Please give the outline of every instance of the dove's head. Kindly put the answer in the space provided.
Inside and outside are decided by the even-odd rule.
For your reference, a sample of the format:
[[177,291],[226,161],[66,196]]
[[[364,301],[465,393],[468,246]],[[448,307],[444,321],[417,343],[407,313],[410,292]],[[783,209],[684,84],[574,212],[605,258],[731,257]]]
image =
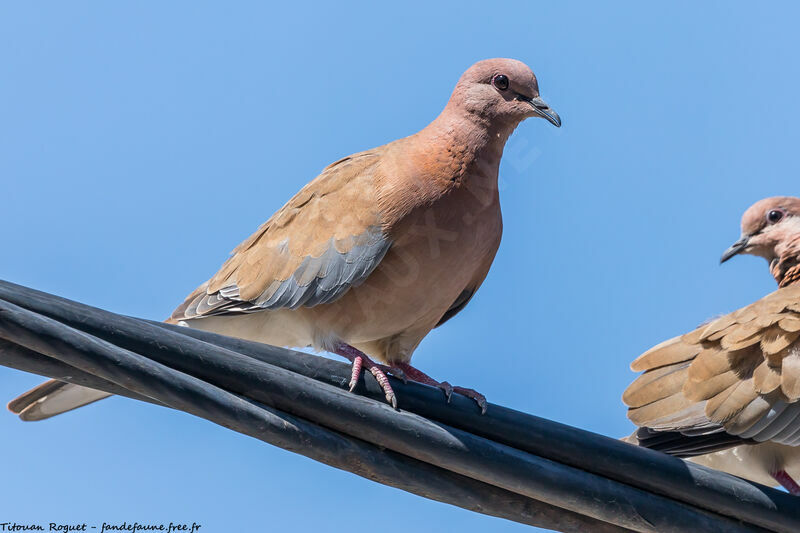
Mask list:
[[528,66],[518,60],[499,58],[483,60],[471,66],[461,77],[453,92],[449,105],[479,116],[490,121],[501,121],[516,124],[529,117],[542,117],[559,128],[562,120],[540,97],[536,76]]
[[800,251],[800,198],[792,197],[771,197],[759,201],[746,210],[742,218],[741,225],[742,230],[740,238],[722,254],[721,263],[738,254],[749,254],[766,258],[772,268],[779,262],[785,262],[788,258],[795,262]]

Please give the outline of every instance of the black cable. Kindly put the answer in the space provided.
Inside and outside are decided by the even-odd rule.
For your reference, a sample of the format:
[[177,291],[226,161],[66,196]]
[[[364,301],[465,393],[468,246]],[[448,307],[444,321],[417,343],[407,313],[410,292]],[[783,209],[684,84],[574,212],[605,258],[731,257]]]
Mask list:
[[[444,403],[440,390],[413,383],[405,385],[395,380],[393,386],[397,392],[401,408],[443,423],[521,450],[680,501],[776,531],[800,531],[800,507],[793,496],[710,469],[589,432],[491,404],[486,415],[481,416],[472,400],[454,394],[451,405]],[[165,341],[149,325],[201,339],[320,381],[341,387],[349,381],[349,365],[302,353],[199,331],[156,323],[143,324],[139,319],[124,319],[118,315],[9,283],[0,281],[0,297],[111,341],[118,345],[152,357],[159,351],[179,348],[169,342],[184,344],[179,337]],[[368,395],[380,400],[384,394],[369,374],[361,383]]]
[[[494,485],[637,531],[721,531],[754,531],[751,527],[581,471],[430,421],[410,413],[394,411],[383,403],[366,399],[225,349],[133,319],[107,313],[105,322],[118,332],[124,329],[141,329],[142,338],[151,339],[150,353],[146,355],[170,370],[175,369],[213,384],[326,426],[419,459]],[[127,382],[125,373],[117,375],[122,361],[136,361],[137,367],[154,361],[74,330],[62,324],[1,301],[0,328],[3,337],[35,351],[57,358],[91,373],[140,393]],[[174,397],[165,402],[162,397],[154,396],[165,404],[197,414],[197,406],[177,404]],[[175,394],[170,389],[159,394]],[[161,380],[162,388],[170,382]],[[76,360],[83,361],[84,368]]]
[[230,393],[76,330],[65,331],[60,323],[39,316],[39,329],[34,333],[7,319],[9,315],[0,310],[0,324],[6,337],[24,340],[52,354],[52,358],[6,341],[0,343],[0,364],[14,368],[17,363],[24,369],[52,377],[66,376],[70,382],[93,385],[110,392],[128,388],[131,396],[151,398],[155,402],[193,414],[228,428],[357,475],[425,497],[478,512],[544,528],[580,533],[588,531],[607,533],[624,533],[630,531],[503,490],[337,433]]

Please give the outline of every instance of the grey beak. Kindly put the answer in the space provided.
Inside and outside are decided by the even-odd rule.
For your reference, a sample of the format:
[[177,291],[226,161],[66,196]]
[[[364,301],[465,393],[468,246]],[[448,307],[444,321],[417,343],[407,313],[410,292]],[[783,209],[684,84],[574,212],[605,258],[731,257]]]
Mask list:
[[553,110],[549,106],[544,100],[537,96],[537,97],[527,100],[532,106],[538,115],[544,118],[557,127],[561,127],[561,120],[558,114]]
[[722,255],[720,260],[720,264],[725,262],[731,258],[743,252],[746,248],[749,242],[750,236],[748,235],[742,235],[740,239],[738,240],[726,250]]

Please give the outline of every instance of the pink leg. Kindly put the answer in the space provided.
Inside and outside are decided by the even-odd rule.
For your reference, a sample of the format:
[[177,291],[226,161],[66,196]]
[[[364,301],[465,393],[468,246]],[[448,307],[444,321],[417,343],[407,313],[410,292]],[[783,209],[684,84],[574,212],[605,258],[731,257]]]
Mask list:
[[485,414],[487,409],[487,402],[485,396],[472,389],[460,387],[454,387],[446,381],[440,382],[432,378],[426,374],[407,363],[396,363],[393,368],[398,368],[410,379],[414,381],[439,388],[443,390],[449,404],[451,396],[453,392],[459,393],[476,401],[481,410],[481,414]]
[[345,343],[340,343],[332,350],[337,354],[346,358],[352,362],[351,380],[349,386],[351,393],[355,388],[363,366],[370,371],[384,391],[387,401],[391,404],[393,408],[397,409],[397,399],[386,374],[390,369],[371,360],[367,355],[353,347]]
[[784,470],[780,470],[771,474],[774,479],[790,493],[797,496],[800,496],[800,485]]

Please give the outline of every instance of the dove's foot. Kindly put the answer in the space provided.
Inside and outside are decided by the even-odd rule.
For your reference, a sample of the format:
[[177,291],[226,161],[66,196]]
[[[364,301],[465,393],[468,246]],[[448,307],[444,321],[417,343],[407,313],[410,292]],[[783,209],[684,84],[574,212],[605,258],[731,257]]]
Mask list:
[[800,485],[784,470],[780,470],[771,474],[774,479],[790,493],[797,496],[800,496]]
[[454,387],[445,381],[440,382],[432,378],[426,374],[407,363],[397,363],[392,367],[391,372],[395,374],[397,369],[409,379],[421,383],[439,388],[443,391],[449,404],[451,396],[453,392],[463,395],[472,399],[476,402],[481,410],[481,414],[485,414],[487,409],[487,402],[485,396],[475,390],[462,387]]
[[365,354],[357,349],[345,343],[339,343],[333,351],[337,354],[344,357],[352,362],[352,369],[349,387],[350,392],[354,390],[363,367],[367,369],[375,378],[383,390],[387,401],[391,404],[393,408],[397,409],[397,401],[396,396],[387,377],[387,373],[390,372],[390,368],[373,361]]

